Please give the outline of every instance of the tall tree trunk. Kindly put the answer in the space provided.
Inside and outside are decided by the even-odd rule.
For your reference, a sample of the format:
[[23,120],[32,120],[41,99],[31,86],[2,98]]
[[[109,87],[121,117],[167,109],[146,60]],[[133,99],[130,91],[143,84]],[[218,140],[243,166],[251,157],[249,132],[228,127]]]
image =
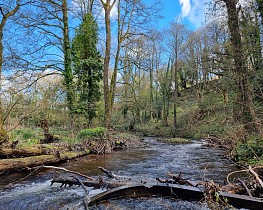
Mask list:
[[116,2],[116,0],[112,1],[112,5],[110,0],[106,0],[106,2],[105,2],[102,0],[100,0],[100,1],[103,6],[105,14],[106,37],[106,44],[104,60],[103,82],[104,86],[103,88],[104,92],[104,98],[105,114],[104,123],[106,128],[110,128],[111,124],[111,103],[109,95],[109,83],[108,85],[109,73],[110,58],[111,48],[111,25],[110,16],[111,10],[114,5]]
[[263,0],[256,0],[258,6],[258,10],[260,14],[261,18],[261,23],[263,27]]
[[109,96],[110,104],[110,110],[112,111],[114,103],[115,95],[116,85],[118,69],[118,64],[120,52],[120,48],[121,46],[120,39],[118,42],[117,49],[115,57],[115,61],[114,68],[111,80],[110,87],[110,92]]
[[[0,147],[1,145],[1,144],[7,141],[8,141],[8,137],[4,128],[3,115],[2,100],[0,96]],[[3,36],[3,28],[4,24],[1,23],[0,34],[0,86],[1,84],[2,82],[2,74],[3,58],[3,46],[2,42]],[[2,87],[1,85],[0,87],[0,91],[2,92]]]
[[118,40],[117,47],[115,56],[115,60],[113,72],[110,84],[110,93],[109,93],[110,109],[111,113],[113,108],[115,96],[116,85],[118,69],[118,65],[120,52],[121,46],[123,40],[122,35],[122,30],[120,30],[124,27],[121,27],[120,10],[120,0],[118,0],[118,37],[117,42]]
[[[115,60],[113,72],[111,79],[110,86],[109,94],[110,98],[109,97],[110,103],[110,111],[112,112],[113,107],[114,103],[116,87],[117,78],[119,59],[120,53],[122,45],[122,44],[127,37],[129,37],[130,27],[131,29],[131,23],[135,6],[136,2],[137,1],[132,2],[128,2],[127,0],[126,4],[127,4],[132,3],[132,7],[131,10],[127,11],[125,11],[125,13],[124,17],[121,17],[121,5],[122,1],[120,0],[118,0],[118,8],[117,12],[118,16],[118,37],[117,42],[118,40],[117,47],[115,56]],[[125,17],[127,17],[128,15],[128,19],[126,21]],[[116,3],[114,2],[113,2],[112,6]],[[130,13],[129,14],[129,15],[126,14]],[[126,24],[126,28],[125,26]]]
[[244,50],[242,44],[238,18],[238,11],[236,7],[236,0],[223,0],[226,4],[228,15],[228,25],[230,32],[230,38],[232,46],[233,53],[235,66],[235,71],[237,94],[236,101],[234,107],[234,119],[237,121],[241,121],[244,125],[245,129],[250,132],[256,132],[259,130],[259,126],[257,123],[256,115],[253,106],[250,83],[248,77],[248,70],[246,66],[246,59],[244,54]]
[[178,62],[176,58],[176,61],[174,65],[174,86],[173,101],[174,116],[172,117],[174,117],[173,122],[174,120],[174,131],[173,136],[176,137],[177,123],[177,110],[176,112],[177,106],[177,99],[178,83],[177,73],[178,71]]
[[257,4],[257,9],[260,15],[261,23],[260,25],[259,23],[259,19],[255,12],[257,29],[256,30],[256,61],[254,65],[254,69],[256,69],[257,79],[256,84],[254,88],[255,88],[256,99],[262,102],[263,102],[263,74],[261,70],[263,65],[262,60],[262,50],[261,35],[260,31],[262,30],[263,24],[263,0],[256,0]]
[[103,84],[104,82],[104,96],[105,114],[105,127],[108,128],[110,127],[111,122],[110,117],[111,119],[111,111],[109,97],[109,86],[108,82],[109,76],[109,70],[111,46],[111,35],[110,16],[110,8],[111,10],[110,4],[106,4],[104,5],[105,15],[106,33],[106,45],[104,61]]
[[[165,75],[165,80],[167,83],[165,85],[165,90],[163,96],[164,94],[163,101],[163,122],[164,126],[168,126],[168,120],[170,104],[170,94],[172,79],[172,71],[173,65],[169,65],[173,63],[173,61],[169,58],[167,69]],[[169,77],[169,71],[170,67],[171,69],[170,78]]]
[[62,5],[63,25],[63,43],[64,63],[64,76],[66,87],[66,89],[67,105],[70,112],[71,119],[72,119],[73,111],[74,107],[73,106],[74,97],[73,82],[73,75],[71,65],[71,52],[69,35],[68,16],[68,11],[67,0],[62,0]]
[[[150,72],[150,119],[153,120],[153,76],[154,60],[154,55],[152,55],[151,66],[149,74]],[[157,114],[158,116],[157,112],[155,117],[159,118],[158,117]]]

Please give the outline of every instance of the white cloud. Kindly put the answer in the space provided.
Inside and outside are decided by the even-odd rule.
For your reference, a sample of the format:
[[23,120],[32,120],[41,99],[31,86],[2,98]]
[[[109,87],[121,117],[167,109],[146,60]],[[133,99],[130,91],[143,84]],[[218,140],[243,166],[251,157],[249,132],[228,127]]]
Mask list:
[[111,11],[111,17],[113,17],[117,18],[118,12],[118,5],[119,4],[115,3]]
[[179,0],[179,2],[181,6],[181,17],[183,18],[187,18],[191,23],[197,27],[201,26],[202,22],[203,24],[205,20],[205,17],[206,3],[210,2],[212,0]]
[[189,14],[191,10],[191,4],[190,0],[179,0],[179,2],[181,6],[181,16],[183,17],[187,17]]

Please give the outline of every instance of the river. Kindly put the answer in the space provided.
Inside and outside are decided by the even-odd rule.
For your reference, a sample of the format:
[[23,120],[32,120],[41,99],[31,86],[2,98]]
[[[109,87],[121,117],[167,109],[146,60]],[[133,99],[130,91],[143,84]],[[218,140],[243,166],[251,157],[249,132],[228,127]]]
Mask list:
[[[222,151],[215,149],[203,147],[202,142],[198,141],[193,141],[189,144],[176,144],[162,143],[153,138],[146,138],[144,141],[150,145],[144,148],[128,150],[117,151],[105,156],[90,155],[71,161],[60,164],[59,166],[91,176],[96,176],[102,174],[96,167],[101,166],[109,170],[113,171],[118,175],[131,178],[131,180],[138,182],[146,182],[157,183],[155,177],[166,178],[167,171],[176,174],[182,173],[182,177],[186,178],[193,181],[208,180],[213,180],[217,183],[223,183],[228,173],[236,169],[234,164],[227,160],[222,158]],[[77,186],[60,188],[59,184],[50,185],[51,176],[56,176],[56,172],[52,170],[45,170],[37,174],[15,184],[10,185],[0,190],[0,210],[21,210],[72,209],[84,209],[82,203],[82,199],[84,192],[82,188]],[[206,205],[195,202],[177,201],[176,202],[168,199],[156,198],[151,198],[147,199],[131,199],[113,200],[102,206],[94,207],[94,209],[176,209],[208,209]],[[24,174],[19,173],[6,176],[1,176],[0,184],[3,185],[22,177]],[[101,190],[90,190],[91,195],[97,194]]]

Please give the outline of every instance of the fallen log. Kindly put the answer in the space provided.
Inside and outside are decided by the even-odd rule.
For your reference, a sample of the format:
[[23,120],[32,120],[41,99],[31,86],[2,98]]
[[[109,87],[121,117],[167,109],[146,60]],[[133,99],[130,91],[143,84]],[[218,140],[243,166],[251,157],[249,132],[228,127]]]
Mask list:
[[[104,188],[110,189],[122,186],[129,184],[131,184],[131,182],[110,182],[102,180],[102,178],[99,179],[94,181],[91,180],[87,181],[82,181],[83,185],[87,186],[88,187],[93,187],[97,189]],[[58,183],[61,184],[61,187],[66,186],[80,185],[81,184],[77,181],[71,178],[60,177],[58,178],[53,178],[51,181],[51,187],[54,183]]]
[[57,163],[63,161],[68,160],[82,156],[88,154],[87,152],[67,152],[57,155],[44,155],[28,157],[21,158],[3,159],[0,160],[0,174],[7,173],[21,169],[23,169],[29,167],[33,167],[41,165],[47,165]]
[[40,148],[34,147],[30,147],[32,148],[14,148],[16,149],[8,148],[0,148],[0,158],[20,157],[23,157],[34,156],[48,154],[48,151]]
[[[176,199],[181,199],[191,201],[201,201],[204,197],[204,192],[202,189],[195,187],[178,185],[176,184],[167,184],[153,185],[149,187],[141,184],[131,184],[133,185],[122,186],[115,188],[109,190],[98,194],[95,196],[91,197],[90,201],[89,206],[91,206],[104,200],[107,200],[112,198],[125,197],[135,197],[156,196],[170,196]],[[253,210],[261,210],[263,205],[263,199],[260,199],[243,195],[232,194],[223,192],[218,192],[219,198],[223,200],[227,199],[228,203],[234,207],[239,208],[247,208]]]
[[5,147],[0,148],[0,158],[14,158],[35,156],[46,155],[50,155],[54,154],[58,151],[62,152],[60,151],[66,152],[70,150],[71,149],[67,146],[65,145],[61,145],[49,144],[51,145],[46,144],[42,144],[37,146],[26,148],[18,148],[20,147],[15,148]]

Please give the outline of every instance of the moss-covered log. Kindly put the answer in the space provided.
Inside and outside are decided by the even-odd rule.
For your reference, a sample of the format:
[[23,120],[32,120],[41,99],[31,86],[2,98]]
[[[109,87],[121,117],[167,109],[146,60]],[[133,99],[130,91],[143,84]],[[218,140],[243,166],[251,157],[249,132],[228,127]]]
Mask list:
[[28,157],[23,158],[3,159],[0,160],[0,174],[2,173],[6,173],[20,169],[22,169],[28,167],[32,167],[40,165],[45,165],[52,164],[71,159],[82,156],[86,154],[88,154],[88,152],[65,152],[65,153],[54,155],[44,155]]
[[34,156],[45,155],[53,155],[63,151],[63,153],[69,151],[70,148],[66,146],[65,145],[62,149],[62,146],[49,144],[42,144],[41,146],[27,147],[21,147],[13,148],[8,146],[4,148],[0,148],[0,158],[14,158]]
[[33,156],[49,154],[49,151],[45,149],[38,148],[34,147],[36,148],[30,147],[32,148],[18,148],[14,149],[10,148],[0,148],[0,158],[13,157],[24,157]]

